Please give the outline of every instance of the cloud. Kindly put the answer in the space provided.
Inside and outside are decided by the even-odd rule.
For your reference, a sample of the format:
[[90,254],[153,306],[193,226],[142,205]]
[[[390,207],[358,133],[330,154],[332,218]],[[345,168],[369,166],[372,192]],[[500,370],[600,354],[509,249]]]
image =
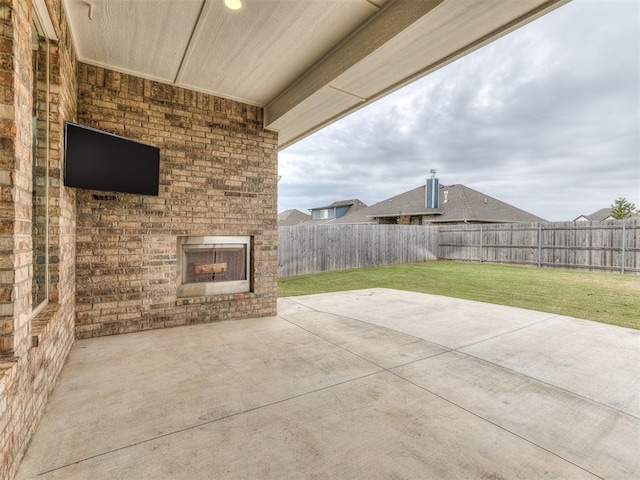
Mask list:
[[640,205],[640,4],[634,1],[611,1],[575,0],[569,4],[308,137],[280,154],[279,212],[289,208],[306,209],[349,198],[359,198],[369,205],[420,185],[433,167],[443,184],[461,183],[550,220],[569,220],[610,205],[620,195]]

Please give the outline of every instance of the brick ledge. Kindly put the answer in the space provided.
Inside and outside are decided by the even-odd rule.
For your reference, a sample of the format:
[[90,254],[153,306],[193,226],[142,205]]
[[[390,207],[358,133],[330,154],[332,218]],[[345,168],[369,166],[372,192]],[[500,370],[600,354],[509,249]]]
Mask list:
[[224,294],[209,296],[191,297],[177,298],[175,302],[176,306],[192,305],[196,304],[211,303],[242,300],[255,299],[257,295],[253,292],[246,292],[248,293]]
[[50,302],[47,306],[32,319],[31,326],[31,347],[34,348],[39,346],[41,342],[43,333],[46,328],[58,315],[61,311],[61,305],[56,302]]
[[[50,302],[47,306],[32,319],[31,326],[31,348],[38,347],[41,342],[43,334],[46,328],[58,315],[61,311],[61,304],[54,302]],[[0,392],[4,390],[6,376],[10,374],[12,369],[18,364],[19,357],[13,356],[0,356]]]
[[6,394],[5,387],[8,382],[6,382],[6,377],[10,375],[12,370],[18,363],[18,358],[11,356],[0,356],[0,398]]

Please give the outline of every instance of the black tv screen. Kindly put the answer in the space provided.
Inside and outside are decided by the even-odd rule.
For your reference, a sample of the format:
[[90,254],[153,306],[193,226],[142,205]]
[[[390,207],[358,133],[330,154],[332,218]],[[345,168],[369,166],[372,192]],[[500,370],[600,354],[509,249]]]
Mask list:
[[159,185],[159,162],[160,152],[159,148],[147,145],[99,130],[67,122],[65,128],[64,186],[88,189],[149,195],[158,195]]

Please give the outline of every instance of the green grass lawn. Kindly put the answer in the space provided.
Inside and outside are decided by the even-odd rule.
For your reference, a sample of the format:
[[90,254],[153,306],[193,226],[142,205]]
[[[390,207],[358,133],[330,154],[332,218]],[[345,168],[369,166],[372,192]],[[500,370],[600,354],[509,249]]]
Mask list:
[[633,328],[640,329],[640,276],[632,274],[589,272],[479,263],[448,261],[432,261],[428,262],[328,272],[279,279],[279,293],[281,297],[378,287],[412,291],[480,301],[553,313]]

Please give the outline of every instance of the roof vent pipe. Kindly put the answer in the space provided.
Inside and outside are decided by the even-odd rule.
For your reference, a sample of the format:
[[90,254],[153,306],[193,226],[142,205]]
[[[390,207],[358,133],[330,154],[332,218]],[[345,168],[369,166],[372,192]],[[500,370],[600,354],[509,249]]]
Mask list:
[[435,209],[439,208],[439,180],[435,177],[436,173],[435,169],[430,169],[431,178],[427,179],[426,183],[425,196],[425,207],[428,209]]

